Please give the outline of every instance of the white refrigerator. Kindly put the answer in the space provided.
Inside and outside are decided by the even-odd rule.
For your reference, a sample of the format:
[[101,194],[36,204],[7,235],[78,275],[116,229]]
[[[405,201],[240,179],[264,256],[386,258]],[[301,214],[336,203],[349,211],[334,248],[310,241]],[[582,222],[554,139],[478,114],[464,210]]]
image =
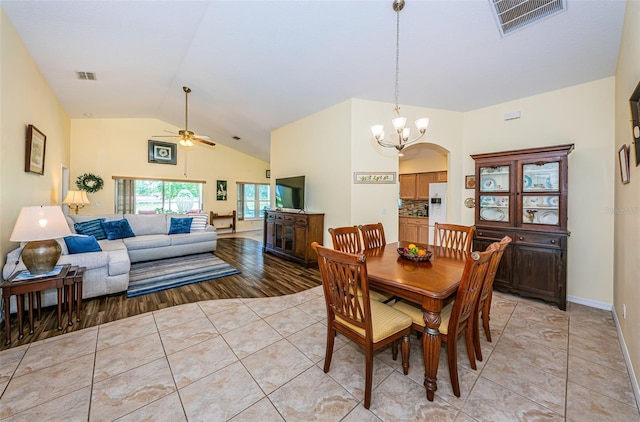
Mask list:
[[429,244],[432,245],[435,243],[434,232],[434,226],[436,222],[441,223],[447,223],[447,183],[429,183]]

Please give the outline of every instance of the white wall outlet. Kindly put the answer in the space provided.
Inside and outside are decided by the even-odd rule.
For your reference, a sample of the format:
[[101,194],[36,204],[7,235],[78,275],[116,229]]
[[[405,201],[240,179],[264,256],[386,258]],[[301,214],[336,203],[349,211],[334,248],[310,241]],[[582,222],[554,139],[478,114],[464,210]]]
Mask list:
[[626,319],[626,304],[623,304],[623,319]]
[[382,208],[382,214],[386,214],[387,213],[387,209],[386,208]]
[[97,207],[103,206],[102,205],[102,203],[100,202],[96,202],[92,204]]

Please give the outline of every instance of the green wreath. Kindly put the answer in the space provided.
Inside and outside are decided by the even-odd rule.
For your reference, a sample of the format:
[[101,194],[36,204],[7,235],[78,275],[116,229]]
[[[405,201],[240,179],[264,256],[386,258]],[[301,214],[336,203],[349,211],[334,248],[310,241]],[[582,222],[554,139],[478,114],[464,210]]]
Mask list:
[[77,177],[76,184],[77,188],[85,191],[89,193],[94,193],[102,189],[104,185],[103,179],[99,176],[90,173],[86,173]]

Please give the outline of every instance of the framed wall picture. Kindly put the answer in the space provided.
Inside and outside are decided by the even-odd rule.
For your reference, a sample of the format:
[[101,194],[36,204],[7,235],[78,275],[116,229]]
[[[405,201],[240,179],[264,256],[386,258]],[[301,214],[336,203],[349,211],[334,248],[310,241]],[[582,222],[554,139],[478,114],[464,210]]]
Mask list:
[[227,199],[227,181],[225,180],[217,180],[216,183],[216,199],[219,200],[226,201]]
[[44,174],[46,143],[46,136],[33,125],[29,125],[27,129],[26,138],[25,168],[25,172],[30,172],[42,175]]
[[354,183],[359,184],[392,184],[397,182],[395,172],[354,172]]
[[626,184],[630,182],[629,156],[629,147],[625,144],[618,150],[621,179],[622,183]]
[[475,189],[476,185],[475,175],[466,175],[465,178],[465,188],[468,189]]
[[630,104],[632,120],[632,130],[633,140],[635,155],[635,164],[636,166],[640,165],[640,153],[639,149],[640,139],[640,82],[639,82],[630,98]]
[[166,164],[177,165],[177,148],[176,144],[151,140],[148,140],[148,162],[151,163]]

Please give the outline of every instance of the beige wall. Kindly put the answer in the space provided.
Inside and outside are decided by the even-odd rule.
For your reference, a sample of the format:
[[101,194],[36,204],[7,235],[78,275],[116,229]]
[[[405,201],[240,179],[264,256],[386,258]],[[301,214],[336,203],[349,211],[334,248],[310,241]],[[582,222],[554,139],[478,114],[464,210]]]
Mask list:
[[[60,204],[61,164],[69,165],[70,120],[42,75],[3,10],[0,7],[0,50],[2,57],[0,61],[0,233],[0,255],[4,258],[7,252],[18,245],[8,241],[22,205],[47,205]],[[44,175],[24,172],[26,127],[32,123],[47,136],[46,145]]]
[[[616,156],[614,150],[614,77],[596,81],[517,100],[470,112],[464,114],[464,174],[474,174],[474,163],[469,154],[519,149],[523,148],[574,143],[576,148],[569,156],[569,182],[568,227],[571,232],[568,244],[568,272],[567,292],[571,300],[585,300],[596,306],[609,307],[613,302],[612,274],[613,262],[613,216],[610,210],[614,201],[614,167]],[[511,111],[520,111],[522,116],[519,120],[504,121],[503,114]],[[465,209],[465,223],[472,224],[474,220],[473,209]]]
[[[618,149],[624,144],[631,145],[630,183],[623,185],[620,180],[618,164],[612,171],[613,183],[615,190],[615,204],[612,208],[612,217],[615,221],[614,262],[613,287],[614,293],[614,310],[624,340],[623,349],[632,366],[632,377],[637,397],[640,399],[637,374],[640,368],[640,287],[638,280],[640,272],[640,261],[638,251],[638,241],[640,233],[640,173],[635,165],[634,153],[638,145],[632,146],[633,139],[630,122],[629,98],[640,80],[640,63],[637,58],[640,47],[640,29],[637,24],[640,20],[640,2],[628,0],[627,4],[620,51],[617,66],[615,93],[615,142],[610,151],[610,156],[616,156]],[[626,320],[623,316],[623,305],[626,305]]]
[[[305,174],[307,178],[307,211],[325,212],[325,229],[324,244],[332,245],[327,231],[329,227],[363,224],[370,222],[382,222],[385,227],[385,233],[388,241],[396,241],[398,234],[398,184],[353,184],[354,172],[398,172],[397,150],[379,147],[371,136],[370,127],[375,124],[384,123],[390,127],[393,114],[393,106],[387,103],[351,99],[273,131],[271,147],[272,178]],[[402,114],[412,121],[420,117],[429,116],[431,120],[430,131],[421,141],[438,144],[451,151],[460,151],[462,138],[462,114],[449,111],[403,106]],[[449,160],[449,168],[456,168],[450,203],[461,204],[461,159],[459,153]],[[450,219],[459,220],[460,210],[455,207],[450,212]]]
[[[88,195],[92,204],[79,212],[86,214],[99,214],[112,213],[114,209],[114,189],[113,176],[165,178],[183,180],[205,180],[204,211],[213,211],[223,215],[229,213],[237,207],[237,197],[236,182],[269,183],[265,173],[270,164],[219,144],[213,147],[197,143],[192,149],[177,148],[177,165],[171,165],[148,163],[148,141],[153,135],[162,134],[166,130],[177,132],[178,128],[155,119],[73,119],[71,134],[71,181],[73,185],[78,176],[85,173],[91,173],[101,176],[106,183],[103,190]],[[216,180],[227,180],[228,196],[226,201],[216,201],[215,184]],[[262,221],[238,221],[238,231],[261,228]],[[172,138],[163,138],[168,142],[172,142]]]

